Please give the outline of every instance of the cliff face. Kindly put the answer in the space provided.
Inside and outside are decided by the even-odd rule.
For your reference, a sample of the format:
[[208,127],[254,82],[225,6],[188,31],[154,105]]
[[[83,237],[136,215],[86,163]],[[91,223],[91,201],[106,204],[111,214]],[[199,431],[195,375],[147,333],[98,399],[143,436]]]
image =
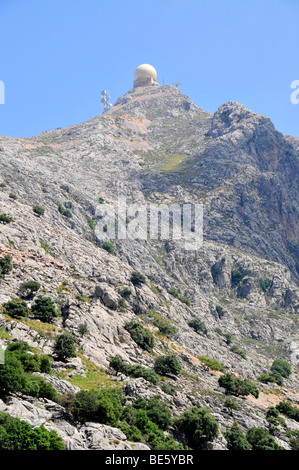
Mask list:
[[[92,367],[96,368],[99,379],[97,385],[122,384],[128,401],[160,394],[176,415],[194,405],[207,407],[216,416],[223,433],[236,420],[244,431],[253,426],[267,428],[266,409],[287,397],[293,404],[299,403],[297,370],[299,349],[297,326],[299,302],[298,276],[299,151],[298,140],[280,134],[267,117],[253,113],[240,104],[232,102],[221,105],[214,115],[201,110],[175,88],[168,86],[131,90],[117,101],[109,111],[84,123],[64,129],[57,129],[29,139],[0,138],[0,212],[13,218],[10,223],[0,225],[0,257],[11,253],[14,270],[4,275],[0,287],[0,304],[19,296],[19,287],[24,281],[35,280],[41,284],[41,292],[53,299],[61,314],[46,332],[35,319],[14,320],[2,311],[0,318],[1,331],[10,334],[2,341],[23,340],[47,354],[53,354],[55,336],[66,330],[76,337],[79,356],[66,363],[52,362],[53,376],[45,376],[60,393],[75,393],[87,384],[83,379]],[[166,240],[114,240],[114,254],[107,253],[94,231],[99,200],[115,207],[119,195],[125,196],[129,203],[202,203],[204,208],[204,243],[198,251],[185,251],[183,241]],[[22,418],[34,425],[44,423],[61,434],[68,448],[117,448],[116,439],[127,450],[132,445],[120,431],[95,422],[77,428],[68,422],[63,406],[45,400],[22,396],[11,396],[10,401],[0,403],[0,410]],[[176,380],[166,379],[177,388],[175,395],[171,396],[142,379],[117,378],[109,366],[109,357],[119,355],[124,361],[153,368],[155,356],[167,351],[175,351],[185,372]],[[200,355],[220,361],[227,372],[256,381],[260,392],[259,398],[248,397],[238,398],[239,408],[232,417],[223,404],[223,391],[218,384],[219,373],[209,369],[199,359]],[[261,383],[256,380],[277,357],[292,363],[293,373],[282,385]],[[133,340],[123,324],[132,319],[137,320],[156,334],[153,353],[144,352]],[[159,316],[176,327],[176,332],[169,338],[159,334],[154,322]],[[187,324],[194,318],[200,318],[206,325],[206,332],[196,332]],[[133,270],[146,275],[146,283],[136,287],[130,280]],[[246,354],[246,359],[233,351],[225,339],[227,334],[232,335],[234,345]],[[277,437],[281,446],[289,448],[285,430],[279,428]],[[119,302],[124,286],[132,291],[125,302]],[[90,333],[81,336],[78,326],[85,322]],[[220,437],[213,448],[226,448],[226,441]],[[46,210],[40,217],[32,210],[37,204]],[[299,428],[295,420],[288,420],[288,429]],[[145,444],[135,444],[135,448],[147,448]]]

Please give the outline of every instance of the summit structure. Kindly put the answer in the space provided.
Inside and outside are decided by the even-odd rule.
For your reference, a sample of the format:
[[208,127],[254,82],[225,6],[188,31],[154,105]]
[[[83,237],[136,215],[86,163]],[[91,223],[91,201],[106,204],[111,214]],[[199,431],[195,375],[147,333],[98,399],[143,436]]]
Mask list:
[[136,68],[134,76],[134,88],[148,86],[154,85],[159,86],[158,82],[157,81],[157,72],[155,68],[151,65],[147,64],[142,64]]

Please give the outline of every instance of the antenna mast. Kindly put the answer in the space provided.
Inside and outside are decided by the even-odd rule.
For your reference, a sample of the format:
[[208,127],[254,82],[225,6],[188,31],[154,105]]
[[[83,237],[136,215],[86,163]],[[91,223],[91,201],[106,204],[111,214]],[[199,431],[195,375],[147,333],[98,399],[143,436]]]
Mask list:
[[110,104],[110,100],[111,98],[108,91],[103,90],[101,93],[101,105],[104,110],[105,111],[111,107],[112,107],[112,104]]

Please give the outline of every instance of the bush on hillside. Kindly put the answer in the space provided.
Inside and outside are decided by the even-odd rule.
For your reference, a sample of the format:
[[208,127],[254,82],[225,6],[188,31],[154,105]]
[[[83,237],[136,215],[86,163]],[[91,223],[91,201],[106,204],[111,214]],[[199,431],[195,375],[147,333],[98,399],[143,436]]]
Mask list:
[[219,432],[218,424],[215,418],[208,409],[194,406],[183,413],[180,417],[175,420],[174,427],[176,435],[180,436],[180,440],[182,440],[190,447],[195,450],[203,450],[206,446],[207,442],[212,441],[218,436]]
[[20,451],[27,450],[63,450],[65,449],[62,438],[54,431],[48,431],[42,426],[33,428],[27,423],[0,411],[0,450]]
[[35,317],[43,322],[51,323],[56,316],[57,318],[57,314],[54,303],[50,297],[43,297],[39,296],[35,301],[31,309],[33,314]]
[[157,357],[154,364],[154,371],[158,374],[162,375],[171,374],[178,375],[181,371],[181,367],[180,363],[174,354],[167,354],[169,355],[159,356]]
[[65,334],[58,335],[56,338],[54,348],[54,354],[58,360],[64,361],[63,362],[72,357],[76,357],[76,354],[75,339],[72,335],[68,333],[63,333]]
[[142,348],[148,351],[151,351],[154,346],[154,337],[152,333],[147,329],[142,326],[140,322],[136,321],[131,321],[126,323],[125,323],[124,327],[130,334],[133,340]]
[[3,304],[4,312],[13,318],[18,318],[27,317],[29,313],[29,310],[26,303],[17,299],[12,299],[14,300],[8,301],[9,302]]

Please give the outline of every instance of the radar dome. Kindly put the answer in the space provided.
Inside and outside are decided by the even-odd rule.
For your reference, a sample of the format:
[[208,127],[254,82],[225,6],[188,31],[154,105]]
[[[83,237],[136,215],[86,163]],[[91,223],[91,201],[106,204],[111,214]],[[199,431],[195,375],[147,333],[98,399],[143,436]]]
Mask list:
[[158,85],[157,78],[157,74],[156,69],[152,66],[148,64],[142,64],[136,68],[134,78],[134,87],[143,86]]

